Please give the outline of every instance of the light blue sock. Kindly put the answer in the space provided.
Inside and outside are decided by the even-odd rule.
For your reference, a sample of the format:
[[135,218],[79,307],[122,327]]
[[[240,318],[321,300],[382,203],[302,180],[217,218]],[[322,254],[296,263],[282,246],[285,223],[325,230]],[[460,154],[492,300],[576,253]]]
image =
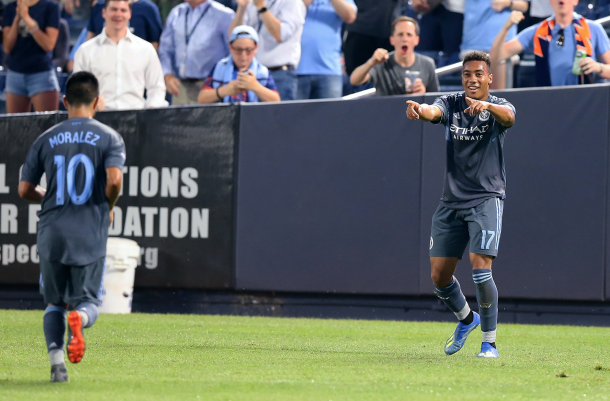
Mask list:
[[442,289],[435,288],[435,293],[456,316],[459,320],[463,320],[470,314],[470,308],[461,290],[460,284],[454,276],[450,285]]
[[78,305],[78,306],[74,309],[80,313],[83,320],[83,327],[88,328],[92,326],[96,321],[98,317],[99,312],[98,311],[98,307],[94,304],[89,302],[85,302]]
[[498,294],[496,286],[492,276],[492,269],[473,269],[473,279],[476,285],[476,294],[479,307],[479,312],[481,319],[481,329],[483,332],[483,342],[495,343],[498,312]]
[[60,306],[50,305],[45,310],[43,321],[43,328],[48,352],[51,365],[56,365],[64,363],[64,341],[66,326],[66,309]]

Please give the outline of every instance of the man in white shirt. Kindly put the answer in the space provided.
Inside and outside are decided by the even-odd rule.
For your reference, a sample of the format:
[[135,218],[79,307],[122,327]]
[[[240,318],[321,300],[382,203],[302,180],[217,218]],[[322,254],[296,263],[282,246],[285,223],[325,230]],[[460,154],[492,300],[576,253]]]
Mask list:
[[[165,100],[166,89],[160,61],[154,48],[150,43],[132,34],[128,28],[128,23],[131,17],[131,0],[106,0],[102,14],[107,24],[101,34],[83,44],[75,54],[74,72],[83,71],[88,71],[94,74],[100,83],[100,100],[98,104],[98,110],[105,110],[137,109],[168,106]],[[143,96],[146,89],[146,100]]]
[[298,83],[295,70],[299,63],[301,55],[301,39],[306,13],[306,8],[302,0],[248,0],[237,0],[238,7],[233,21],[230,27],[229,32],[238,25],[249,25],[257,31],[260,40],[257,55],[257,59],[270,71],[282,100],[292,100],[296,99]]

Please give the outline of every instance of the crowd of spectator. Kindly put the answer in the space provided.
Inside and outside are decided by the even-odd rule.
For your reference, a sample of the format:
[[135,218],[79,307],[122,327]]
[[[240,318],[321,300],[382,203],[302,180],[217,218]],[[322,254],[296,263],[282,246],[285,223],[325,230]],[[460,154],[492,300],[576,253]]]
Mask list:
[[178,105],[221,102],[246,102],[333,98],[342,96],[347,85],[358,89],[374,86],[379,96],[434,92],[440,89],[435,67],[456,62],[468,51],[479,50],[491,53],[494,64],[494,87],[503,88],[504,60],[519,53],[534,54],[536,69],[536,84],[542,86],[583,84],[610,78],[610,41],[601,25],[574,12],[579,0],[184,0],[52,0],[17,0],[5,4],[0,1],[2,23],[3,65],[6,72],[6,109],[8,113],[56,110],[59,104],[60,85],[56,72],[91,71],[100,81],[101,100],[99,110],[134,109]]

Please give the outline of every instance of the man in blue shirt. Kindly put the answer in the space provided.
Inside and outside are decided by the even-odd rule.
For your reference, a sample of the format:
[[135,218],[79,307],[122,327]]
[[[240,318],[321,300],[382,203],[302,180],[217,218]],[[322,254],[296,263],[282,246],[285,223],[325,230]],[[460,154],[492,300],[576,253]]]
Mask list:
[[168,17],[161,38],[159,53],[165,79],[167,90],[173,97],[172,104],[177,105],[197,104],[199,92],[206,79],[218,61],[229,53],[229,27],[236,12],[213,0],[188,0],[173,8]]
[[[108,228],[113,219],[112,209],[118,199],[122,183],[122,170],[125,160],[125,146],[122,138],[117,132],[93,119],[99,95],[99,85],[94,75],[88,72],[79,72],[72,75],[67,82],[64,104],[68,111],[68,120],[54,126],[37,138],[27,156],[23,169],[18,191],[21,197],[31,202],[42,203],[38,228],[38,249],[40,260],[41,279],[40,288],[47,306],[43,320],[43,325],[51,367],[51,382],[68,382],[63,350],[67,308],[75,308],[68,316],[69,329],[68,358],[73,363],[79,363],[84,356],[85,346],[83,328],[92,327],[98,316],[99,294],[104,270]],[[38,185],[44,173],[47,178],[47,190],[43,189]]]
[[[610,42],[604,28],[595,21],[588,20],[573,11],[579,0],[549,0],[555,14],[540,23],[524,30],[514,39],[506,41],[506,33],[524,18],[522,13],[513,12],[507,20],[496,38],[491,52],[491,56],[494,63],[504,60],[521,53],[534,53],[536,60],[536,86],[558,86],[584,84],[595,82],[595,76],[605,79],[610,79]],[[584,56],[577,64],[581,70],[573,71],[577,50]]]
[[[496,346],[496,333],[498,309],[498,292],[491,273],[492,261],[497,256],[501,233],[506,181],[503,153],[503,144],[508,129],[514,124],[516,111],[508,101],[488,94],[492,81],[490,56],[482,52],[474,51],[465,56],[462,69],[462,81],[464,92],[440,97],[431,105],[408,101],[407,115],[409,119],[441,123],[445,126],[446,148],[446,172],[444,189],[440,204],[433,217],[430,242],[431,277],[436,288],[435,293],[456,316],[459,321],[457,328],[445,344],[445,354],[452,355],[459,351],[463,346],[468,336],[480,323],[483,334],[481,352],[476,356],[484,358],[499,358]],[[453,275],[457,264],[468,244],[480,313],[471,312],[458,282]]]
[[229,103],[242,102],[261,102],[280,101],[280,96],[274,81],[268,69],[255,58],[259,39],[257,32],[252,27],[245,25],[234,27],[231,35],[230,46],[231,54],[217,63],[199,94],[198,100],[201,104],[219,102]]
[[343,23],[349,24],[355,21],[357,14],[357,8],[353,0],[303,0],[308,8],[301,40],[302,53],[299,65],[296,71],[298,82],[297,99],[308,99],[337,98],[342,96],[342,71],[340,62],[341,52],[341,28]]

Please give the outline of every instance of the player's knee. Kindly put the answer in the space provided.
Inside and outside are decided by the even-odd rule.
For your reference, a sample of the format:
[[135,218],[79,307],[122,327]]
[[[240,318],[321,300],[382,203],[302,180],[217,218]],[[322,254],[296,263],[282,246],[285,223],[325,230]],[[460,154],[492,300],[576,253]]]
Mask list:
[[452,274],[445,273],[442,269],[438,269],[432,268],[431,273],[431,278],[436,287],[437,288],[441,289],[446,287],[450,285],[452,280]]
[[472,254],[471,259],[471,263],[473,267],[473,269],[491,269],[492,265],[492,257],[485,255]]

